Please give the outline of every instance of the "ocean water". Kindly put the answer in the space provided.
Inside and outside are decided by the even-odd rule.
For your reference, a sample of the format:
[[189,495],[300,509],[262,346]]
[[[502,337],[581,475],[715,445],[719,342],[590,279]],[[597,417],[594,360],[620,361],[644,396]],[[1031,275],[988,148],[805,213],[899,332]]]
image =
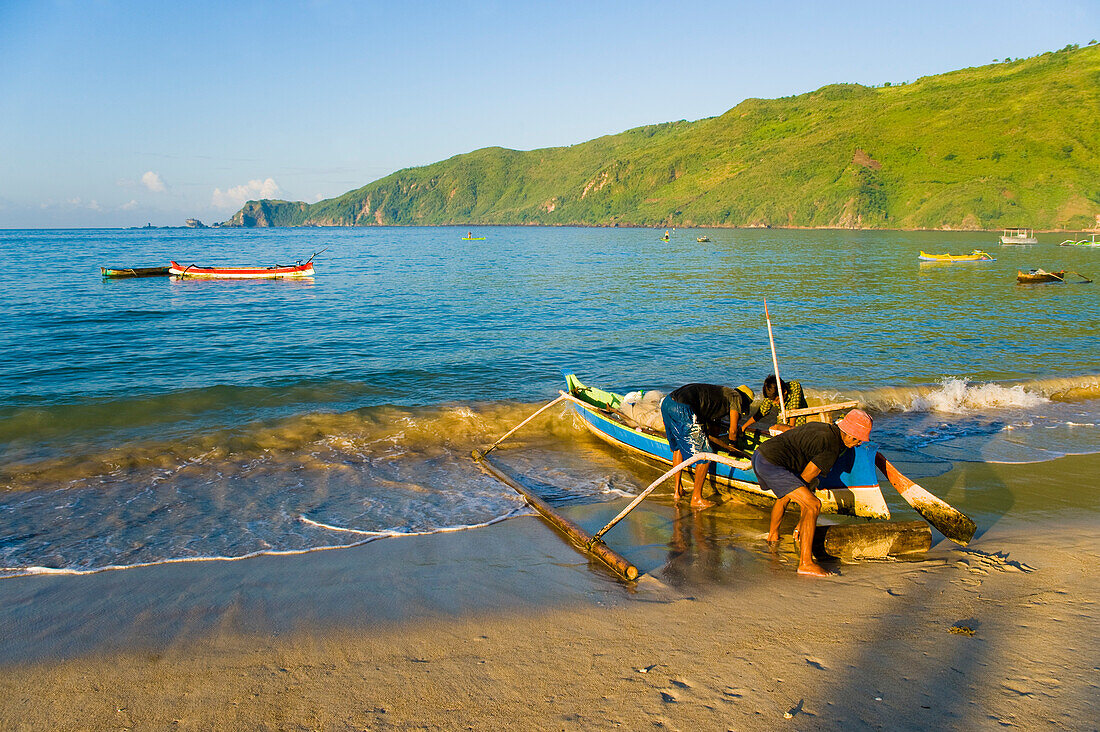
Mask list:
[[[989,233],[707,230],[711,243],[696,242],[697,230],[677,230],[666,244],[659,230],[509,227],[478,228],[485,241],[461,241],[468,227],[346,229],[0,231],[0,253],[10,265],[0,280],[0,517],[0,578],[47,572],[81,573],[175,561],[231,560],[263,553],[316,551],[388,537],[477,527],[526,512],[521,499],[471,463],[470,449],[490,443],[558,393],[562,369],[574,370],[586,383],[617,391],[673,388],[686,382],[747,383],[756,390],[773,368],[762,304],[768,299],[782,376],[802,380],[812,400],[859,399],[876,416],[876,440],[887,455],[926,487],[965,466],[1025,464],[1046,483],[1079,491],[1073,457],[1100,452],[1100,284],[1016,285],[1016,269],[1066,269],[1100,277],[1100,249],[1055,246],[1064,236],[1042,234],[1036,246],[1000,246]],[[616,453],[587,434],[563,406],[523,430],[498,454],[552,502],[596,504],[635,493],[662,471]],[[289,263],[317,253],[315,279],[304,281],[101,280],[98,266]],[[1005,513],[1004,487],[951,481],[951,498],[986,527]],[[990,250],[996,262],[922,265],[918,252],[961,252]],[[1033,503],[1014,495],[1013,509],[1024,522]],[[893,493],[890,507],[906,510]]]

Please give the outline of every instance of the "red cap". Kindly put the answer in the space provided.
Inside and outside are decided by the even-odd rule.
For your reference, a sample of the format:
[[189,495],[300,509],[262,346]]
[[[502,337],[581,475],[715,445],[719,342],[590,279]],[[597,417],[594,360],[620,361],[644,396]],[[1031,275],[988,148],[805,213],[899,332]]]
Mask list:
[[844,432],[850,436],[865,442],[869,440],[873,422],[872,418],[865,412],[859,409],[853,409],[846,415],[842,419],[837,422],[837,426]]

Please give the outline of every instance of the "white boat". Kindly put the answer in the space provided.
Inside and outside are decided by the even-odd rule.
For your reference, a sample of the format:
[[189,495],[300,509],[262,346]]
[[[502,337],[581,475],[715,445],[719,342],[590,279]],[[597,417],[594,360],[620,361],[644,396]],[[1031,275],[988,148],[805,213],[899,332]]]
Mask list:
[[1005,228],[1000,238],[1000,243],[1005,245],[1038,244],[1037,240],[1034,236],[1033,230],[1022,228]]
[[1075,246],[1096,247],[1100,247],[1100,242],[1097,241],[1097,234],[1092,234],[1091,239],[1085,239],[1083,234],[1080,240],[1068,239],[1060,243],[1060,246]]

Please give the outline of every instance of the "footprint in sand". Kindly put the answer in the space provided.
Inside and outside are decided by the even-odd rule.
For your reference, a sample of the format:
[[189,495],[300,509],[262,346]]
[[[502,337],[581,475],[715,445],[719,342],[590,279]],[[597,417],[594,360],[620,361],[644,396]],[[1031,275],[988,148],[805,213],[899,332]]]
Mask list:
[[821,670],[827,670],[827,667],[819,660],[812,658],[806,658],[806,663],[810,666],[816,669]]
[[670,693],[662,691],[660,694],[662,699],[665,703],[672,704],[678,701],[676,697]]
[[682,680],[673,679],[669,681],[675,686],[681,689],[689,689],[691,688],[690,684]]

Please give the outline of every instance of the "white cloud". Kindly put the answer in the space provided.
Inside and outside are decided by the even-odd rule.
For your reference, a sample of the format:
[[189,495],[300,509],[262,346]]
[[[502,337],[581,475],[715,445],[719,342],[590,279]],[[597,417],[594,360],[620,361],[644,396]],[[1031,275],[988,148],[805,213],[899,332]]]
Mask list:
[[262,181],[258,179],[252,180],[245,184],[232,187],[223,192],[219,188],[215,188],[212,198],[212,205],[218,208],[227,209],[234,209],[239,208],[248,200],[279,198],[282,193],[277,183],[270,177]]
[[137,208],[138,204],[136,200],[131,199],[130,201],[126,203],[119,206],[119,210],[132,210]]
[[156,192],[164,192],[166,188],[158,173],[152,171],[148,171],[143,174],[141,179],[143,184],[151,191]]
[[97,201],[93,199],[85,203],[80,196],[66,200],[70,207],[97,211],[101,210],[101,208]]

